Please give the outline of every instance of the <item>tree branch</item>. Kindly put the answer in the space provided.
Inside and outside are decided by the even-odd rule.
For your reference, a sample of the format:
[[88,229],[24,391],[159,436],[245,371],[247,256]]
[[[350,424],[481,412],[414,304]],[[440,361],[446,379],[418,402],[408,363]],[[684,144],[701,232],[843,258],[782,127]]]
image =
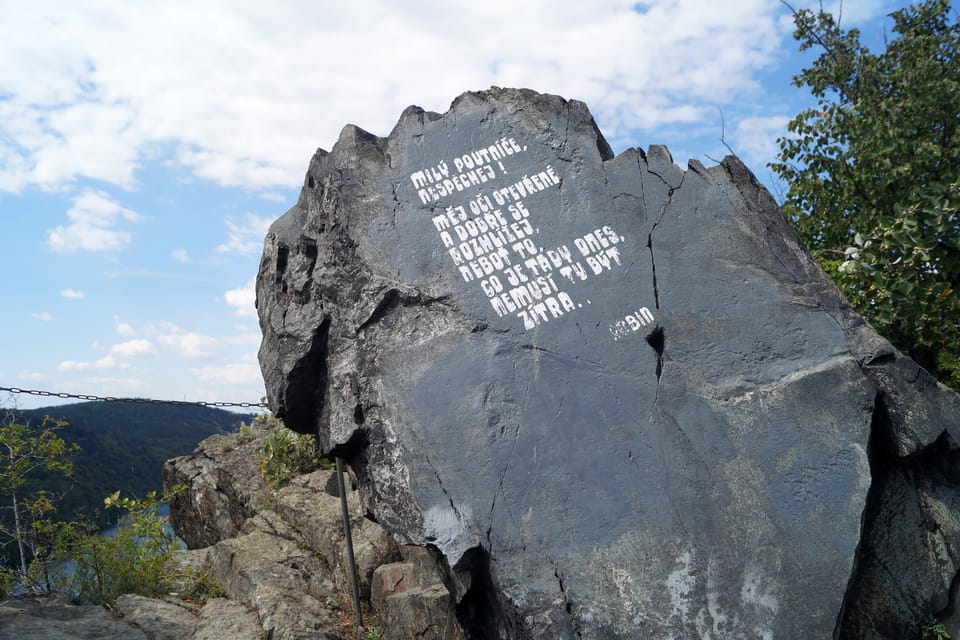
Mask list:
[[720,115],[721,121],[721,135],[720,139],[725,148],[735,157],[739,157],[738,155],[725,140],[725,122],[724,115],[722,109],[718,105],[718,110]]

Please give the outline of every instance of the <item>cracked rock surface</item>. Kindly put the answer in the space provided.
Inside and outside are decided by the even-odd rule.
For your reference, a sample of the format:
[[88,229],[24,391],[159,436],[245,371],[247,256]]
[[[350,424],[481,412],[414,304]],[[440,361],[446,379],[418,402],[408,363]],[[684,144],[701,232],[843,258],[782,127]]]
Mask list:
[[268,496],[269,490],[256,463],[257,440],[240,441],[236,436],[216,435],[203,440],[193,453],[166,462],[162,470],[164,485],[168,490],[179,485],[186,485],[190,489],[174,496],[170,503],[171,521],[177,535],[192,549],[210,546],[222,540],[237,535],[246,521],[258,513],[254,503]]
[[356,473],[366,509],[402,543],[436,548],[449,566],[446,584],[465,638],[898,638],[917,633],[929,616],[949,610],[960,545],[955,447],[960,401],[866,326],[812,261],[770,196],[735,157],[709,169],[694,160],[682,171],[662,146],[613,155],[584,104],[527,90],[494,89],[461,95],[444,115],[409,107],[386,139],[347,125],[331,151],[318,150],[310,164],[300,199],[268,232],[257,282],[257,302],[264,338],[259,355],[270,406],[294,430],[318,433],[323,449],[344,456]]

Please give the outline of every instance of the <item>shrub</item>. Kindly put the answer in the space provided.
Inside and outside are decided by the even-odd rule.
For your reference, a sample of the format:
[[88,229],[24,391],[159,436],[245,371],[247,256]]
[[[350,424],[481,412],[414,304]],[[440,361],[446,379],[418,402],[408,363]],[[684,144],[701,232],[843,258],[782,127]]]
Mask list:
[[152,492],[140,500],[120,496],[118,491],[103,501],[107,509],[116,508],[126,511],[118,523],[116,534],[110,537],[87,533],[78,537],[70,546],[70,556],[74,563],[74,570],[69,582],[70,589],[80,603],[111,604],[121,595],[131,593],[149,596],[161,594],[169,590],[171,578],[167,569],[170,554],[179,546],[175,536],[165,525],[167,521],[159,516],[158,508],[176,493],[186,488],[181,486],[162,496]]
[[279,489],[296,476],[321,468],[330,468],[331,463],[318,454],[315,436],[308,434],[299,434],[286,428],[280,419],[270,415],[261,415],[254,419],[250,425],[241,425],[239,435],[240,441],[248,441],[255,438],[259,440],[257,455],[257,461],[262,477],[272,489]]

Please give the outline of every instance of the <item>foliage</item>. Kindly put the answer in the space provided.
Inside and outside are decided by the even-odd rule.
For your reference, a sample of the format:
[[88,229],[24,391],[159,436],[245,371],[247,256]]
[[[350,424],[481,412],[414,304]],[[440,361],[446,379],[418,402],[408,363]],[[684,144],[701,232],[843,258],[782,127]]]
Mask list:
[[68,587],[81,603],[112,604],[119,595],[132,593],[149,596],[161,594],[168,590],[173,577],[167,568],[171,554],[178,546],[175,536],[165,525],[166,521],[158,513],[159,506],[168,501],[177,493],[186,489],[182,485],[160,497],[153,491],[143,499],[123,498],[118,491],[103,500],[107,510],[115,508],[125,512],[118,524],[116,534],[110,537],[88,533],[66,543],[74,567]]
[[[37,428],[29,425],[36,412],[7,410],[0,424],[0,496],[11,515],[0,520],[0,544],[19,546],[15,569],[0,569],[0,600],[15,586],[32,591],[65,591],[86,603],[111,603],[122,593],[153,595],[166,592],[176,582],[190,597],[203,598],[222,592],[204,575],[172,575],[168,558],[179,544],[157,509],[185,486],[163,496],[149,490],[143,500],[123,497],[117,492],[102,500],[104,516],[94,513],[62,519],[61,491],[69,487],[62,479],[73,480],[74,470],[82,468],[98,472],[82,479],[109,479],[117,469],[118,451],[139,461],[146,447],[131,446],[138,437],[156,442],[160,414],[172,420],[165,430],[181,454],[191,451],[200,438],[221,430],[219,419],[229,420],[232,427],[242,416],[209,409],[175,407],[173,414],[154,407],[127,407],[112,413],[107,405],[90,403],[57,408],[87,423],[87,429],[69,429],[78,440],[92,443],[93,451],[74,459],[80,447],[60,436],[67,422],[43,417]],[[156,470],[169,455],[168,444],[154,448],[159,461],[155,462],[150,484],[160,484]],[[110,513],[121,512],[114,536],[103,536],[100,532]],[[132,476],[119,476],[116,480],[138,480],[131,462],[127,467]],[[115,443],[103,436],[116,434]]]
[[951,636],[940,622],[933,618],[932,618],[922,627],[921,634],[921,640],[951,640]]
[[62,521],[54,518],[56,508],[45,492],[41,491],[37,498],[27,505],[31,518],[29,536],[33,543],[33,556],[26,575],[21,577],[21,585],[46,593],[62,588],[67,583],[67,574],[62,560],[68,555],[67,546],[87,529],[87,525],[71,521]]
[[258,463],[263,477],[271,488],[281,488],[293,477],[317,468],[319,461],[312,436],[298,434],[285,428],[272,430],[262,441],[258,453]]
[[205,571],[191,568],[178,575],[173,577],[171,586],[176,586],[177,590],[175,595],[187,601],[197,603],[204,603],[211,599],[216,598],[226,597],[226,593],[220,585]]
[[111,512],[101,510],[103,497],[122,487],[130,495],[144,496],[151,491],[162,491],[161,469],[166,460],[191,453],[202,439],[215,434],[233,431],[244,420],[253,419],[252,414],[240,414],[208,407],[155,405],[114,402],[86,402],[38,410],[17,411],[18,418],[38,423],[44,412],[49,413],[69,422],[69,428],[61,436],[69,443],[78,444],[84,455],[74,458],[74,473],[68,482],[57,473],[38,472],[31,486],[62,495],[57,512],[68,518],[96,518],[95,524],[102,528],[109,527]]
[[788,124],[793,136],[780,140],[779,162],[770,166],[789,185],[783,208],[816,258],[859,311],[896,346],[947,383],[960,388],[960,186],[960,26],[950,18],[949,0],[927,0],[892,13],[894,36],[879,55],[862,45],[857,29],[844,30],[829,12],[793,11],[800,50],[818,47],[822,52],[813,64],[794,79],[794,85],[808,87],[819,104],[802,112]]
[[262,477],[272,489],[279,489],[296,476],[321,468],[326,468],[330,465],[318,454],[315,436],[308,434],[298,434],[286,428],[280,419],[267,414],[256,417],[249,425],[241,425],[239,433],[241,439],[249,440],[255,438],[259,440],[259,447],[257,453],[257,461]]
[[15,583],[14,575],[10,571],[0,570],[0,600],[5,600],[8,596]]
[[40,560],[49,552],[44,535],[48,532],[47,520],[54,509],[51,497],[47,492],[32,489],[28,484],[40,472],[55,473],[68,477],[73,473],[72,457],[79,449],[74,445],[68,445],[59,435],[67,424],[44,417],[37,428],[26,422],[17,422],[11,413],[0,425],[0,495],[9,506],[10,516],[0,521],[0,538],[4,546],[13,543],[16,547],[16,559],[19,566],[15,573],[24,586],[32,586],[30,564],[39,556]]

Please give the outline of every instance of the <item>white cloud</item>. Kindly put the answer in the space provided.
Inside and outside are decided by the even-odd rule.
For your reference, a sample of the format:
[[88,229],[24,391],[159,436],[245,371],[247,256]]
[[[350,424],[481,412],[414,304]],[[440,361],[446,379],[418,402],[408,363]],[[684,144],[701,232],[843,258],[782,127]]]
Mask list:
[[234,307],[234,313],[239,316],[246,317],[257,318],[257,312],[255,306],[256,297],[255,284],[255,279],[252,278],[249,282],[239,288],[229,290],[224,293],[224,300],[229,306]]
[[95,395],[118,397],[137,395],[143,396],[142,391],[148,386],[144,380],[130,376],[119,377],[109,376],[86,376],[75,380],[67,380],[62,383],[62,387],[65,391]]
[[154,345],[150,341],[143,339],[135,339],[113,345],[111,349],[111,354],[123,357],[136,357],[150,355],[155,353]]
[[261,344],[262,337],[259,332],[253,332],[243,328],[240,333],[224,338],[222,343],[229,345],[253,348],[255,350]]
[[53,320],[52,314],[45,312],[35,312],[30,315],[34,318],[43,322],[49,322]]
[[162,322],[153,327],[156,332],[156,338],[159,343],[183,357],[195,359],[203,359],[212,357],[218,344],[218,340],[214,337],[196,332],[188,331],[172,323]]
[[776,157],[779,152],[777,138],[787,136],[786,124],[792,117],[784,115],[776,115],[760,117],[746,117],[738,122],[732,136],[731,144],[739,156],[750,166],[759,171],[763,162],[768,159]]
[[86,298],[84,292],[68,288],[60,291],[60,296],[67,299],[72,299],[78,300]]
[[73,199],[73,205],[67,212],[68,225],[59,225],[47,232],[47,246],[56,253],[72,254],[78,251],[116,251],[129,244],[131,237],[129,232],[114,228],[121,220],[132,222],[143,218],[139,214],[120,205],[104,192],[86,188],[82,193]]
[[[441,112],[461,91],[491,86],[526,86],[587,101],[611,140],[625,140],[631,130],[689,123],[702,117],[715,104],[760,96],[755,72],[773,65],[782,47],[791,45],[780,4],[764,0],[723,3],[712,0],[607,0],[585,3],[574,0],[490,1],[462,5],[434,0],[411,3],[365,0],[326,7],[320,12],[308,1],[124,4],[83,0],[67,4],[5,3],[0,8],[0,41],[5,42],[0,82],[7,96],[0,104],[0,189],[19,192],[31,184],[55,190],[84,176],[119,186],[132,187],[140,160],[159,149],[170,150],[183,168],[224,185],[258,189],[294,186],[302,180],[304,164],[318,144],[328,147],[348,121],[383,136],[410,103]],[[85,236],[96,247],[118,247],[128,241],[120,230],[94,226]],[[55,246],[72,246],[60,232],[50,242]]]
[[171,257],[178,262],[185,263],[189,262],[190,258],[188,253],[186,249],[177,249],[170,252]]
[[114,316],[115,330],[119,335],[128,336],[132,336],[136,334],[136,332],[132,326],[126,323],[121,322],[118,316]]
[[234,219],[228,218],[224,221],[228,229],[228,240],[216,247],[218,252],[225,252],[247,254],[258,253],[262,251],[264,238],[270,225],[275,219],[271,216],[257,216],[253,214],[246,214],[239,223]]
[[208,366],[190,369],[191,373],[204,382],[233,386],[250,385],[262,385],[262,376],[259,367],[253,364],[239,363],[234,363],[217,366]]
[[58,371],[65,372],[80,372],[95,371],[118,368],[123,368],[112,355],[108,355],[99,360],[93,361],[64,361],[59,363],[56,367]]
[[16,377],[20,380],[31,382],[41,382],[46,380],[50,377],[48,375],[38,372],[32,372],[24,371],[18,373]]

